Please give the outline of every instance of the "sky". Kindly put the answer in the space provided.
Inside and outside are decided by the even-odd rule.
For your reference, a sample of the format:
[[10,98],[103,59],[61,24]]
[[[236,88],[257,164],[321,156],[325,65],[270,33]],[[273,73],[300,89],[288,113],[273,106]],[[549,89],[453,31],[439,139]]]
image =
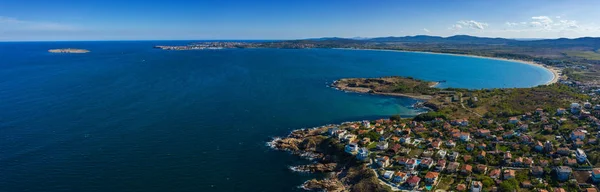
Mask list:
[[580,0],[576,1],[558,0],[352,0],[212,0],[59,0],[0,0],[0,41],[54,41],[107,40],[213,40],[296,39],[324,37],[369,37],[431,35],[439,36],[466,35],[512,38],[573,38],[587,36],[600,37],[600,0]]

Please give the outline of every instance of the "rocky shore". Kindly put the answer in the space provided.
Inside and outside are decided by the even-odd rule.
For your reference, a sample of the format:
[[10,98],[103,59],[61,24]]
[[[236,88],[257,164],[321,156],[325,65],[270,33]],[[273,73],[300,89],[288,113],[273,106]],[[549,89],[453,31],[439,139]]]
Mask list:
[[353,126],[361,122],[346,122],[336,125],[327,125],[315,128],[294,130],[288,136],[281,138],[275,138],[266,144],[274,149],[288,152],[311,160],[312,164],[305,165],[291,166],[290,170],[301,172],[326,174],[325,179],[313,179],[305,182],[300,187],[307,190],[312,190],[336,192],[341,191],[386,191],[380,185],[372,171],[364,166],[364,162],[357,161],[355,157],[349,154],[344,151],[344,144],[340,142],[337,138],[330,136],[329,132],[332,128],[335,130],[339,127]]
[[344,186],[339,180],[335,179],[327,179],[321,180],[314,179],[307,181],[300,187],[307,190],[321,190],[331,192],[340,192],[345,190]]
[[[267,144],[274,149],[283,151],[287,151],[291,153],[314,161],[313,164],[294,166],[290,167],[293,171],[313,173],[329,173],[332,175],[338,175],[336,171],[340,171],[339,164],[333,161],[338,158],[331,156],[335,154],[327,153],[329,147],[332,147],[326,135],[328,129],[337,126],[335,125],[328,125],[309,129],[301,129],[292,131],[289,135],[283,138],[276,138]],[[344,186],[335,176],[331,178],[320,180],[314,179],[307,181],[300,187],[307,190],[342,191],[346,191]]]

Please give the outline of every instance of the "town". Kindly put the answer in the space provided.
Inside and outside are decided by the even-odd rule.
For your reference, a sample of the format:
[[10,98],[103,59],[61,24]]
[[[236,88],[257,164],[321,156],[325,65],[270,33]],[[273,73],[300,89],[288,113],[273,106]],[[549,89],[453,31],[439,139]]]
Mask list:
[[[459,119],[448,121],[438,118],[431,121],[421,122],[403,119],[396,121],[388,119],[346,123],[328,129],[327,134],[345,144],[345,152],[356,156],[357,160],[365,162],[375,171],[382,182],[397,190],[428,190],[437,189],[463,191],[509,191],[518,187],[540,191],[596,191],[593,184],[600,182],[600,168],[593,168],[585,152],[597,150],[600,122],[595,116],[600,115],[600,106],[586,102],[572,104],[566,108],[559,108],[554,111],[545,111],[540,108],[524,115],[509,118],[503,121],[485,120],[478,122],[470,122],[466,119]],[[579,125],[566,133],[565,125]]]
[[[555,84],[536,88],[508,89],[503,91],[515,93],[518,89],[526,94],[544,93],[549,90],[561,90],[561,94],[570,94],[572,97],[564,97],[554,94],[543,98],[559,98],[555,100],[542,100],[544,105],[532,106],[519,100],[500,100],[500,103],[518,103],[506,109],[520,108],[529,110],[510,113],[503,112],[493,115],[491,98],[500,97],[510,97],[506,93],[490,90],[482,92],[461,90],[453,91],[439,90],[430,101],[440,100],[444,102],[434,102],[437,110],[425,113],[412,118],[402,118],[395,116],[385,119],[357,121],[319,127],[307,130],[297,130],[284,139],[278,138],[272,142],[274,148],[284,150],[314,159],[321,159],[330,165],[308,170],[315,172],[335,171],[339,175],[347,170],[348,165],[356,167],[367,167],[377,179],[379,184],[389,187],[392,191],[470,191],[474,192],[487,191],[535,191],[544,192],[583,191],[592,192],[597,191],[596,184],[600,183],[600,153],[597,137],[600,133],[600,104],[597,85],[564,80]],[[334,146],[352,159],[355,163],[341,160],[331,161],[326,157],[332,153],[318,148],[319,141]],[[331,181],[348,180],[344,178],[332,178],[323,184],[313,180],[305,184],[327,189],[329,191],[344,191],[338,189],[347,184],[341,184]],[[363,79],[359,81],[378,83],[369,85],[386,91],[386,87],[373,86],[389,84],[391,77],[375,80]],[[409,89],[411,84],[424,85],[431,83],[402,78],[396,80]],[[481,106],[489,108],[484,116],[475,112]],[[446,115],[430,115],[440,113],[448,108],[454,109]],[[332,167],[331,162],[337,163],[337,168]],[[423,93],[436,90],[419,90]],[[467,104],[480,101],[479,105]],[[481,99],[473,99],[474,95],[478,95]],[[358,81],[348,81],[359,85]],[[578,97],[586,99],[576,101]]]

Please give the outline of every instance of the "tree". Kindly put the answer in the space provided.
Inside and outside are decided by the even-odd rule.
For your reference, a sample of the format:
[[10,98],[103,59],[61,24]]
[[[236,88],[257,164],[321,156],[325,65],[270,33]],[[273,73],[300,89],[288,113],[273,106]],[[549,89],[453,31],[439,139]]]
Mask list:
[[500,191],[505,192],[512,192],[517,190],[518,188],[518,182],[513,178],[511,179],[505,180],[500,183],[499,187]]
[[401,120],[401,116],[398,114],[394,115],[393,114],[390,118],[390,120],[395,121],[400,121]]

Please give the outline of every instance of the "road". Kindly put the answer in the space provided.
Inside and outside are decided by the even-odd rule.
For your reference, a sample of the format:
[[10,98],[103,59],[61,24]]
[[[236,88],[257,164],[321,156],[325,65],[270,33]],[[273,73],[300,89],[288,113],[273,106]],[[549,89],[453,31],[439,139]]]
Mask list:
[[484,117],[482,115],[475,112],[465,107],[463,102],[461,101],[460,100],[461,107],[467,111],[472,113],[478,116],[479,117]]

